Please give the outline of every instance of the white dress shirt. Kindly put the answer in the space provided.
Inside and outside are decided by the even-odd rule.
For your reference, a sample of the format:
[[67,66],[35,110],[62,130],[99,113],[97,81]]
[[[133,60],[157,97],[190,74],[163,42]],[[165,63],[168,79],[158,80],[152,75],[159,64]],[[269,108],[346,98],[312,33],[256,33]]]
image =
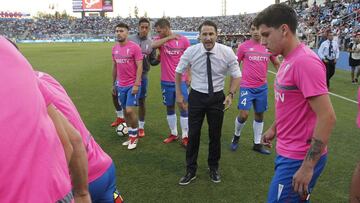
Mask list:
[[[207,61],[207,56],[206,52],[208,52],[204,47],[202,43],[200,43],[190,47],[184,52],[176,69],[176,73],[181,73],[185,72],[186,68],[190,65],[191,75],[191,88],[199,92],[204,93],[208,93],[208,87],[207,66],[206,59]],[[217,43],[215,43],[210,55],[212,74],[214,92],[218,92],[224,89],[226,75],[229,74],[234,78],[238,78],[241,77],[241,73],[237,59],[236,55],[230,47]]]
[[336,61],[339,57],[339,53],[340,53],[337,41],[333,40],[332,41],[333,50],[331,55],[329,55],[329,50],[330,42],[329,40],[325,40],[320,46],[319,51],[318,49],[318,54],[320,58],[320,59],[324,60],[325,59],[332,60],[336,59]]

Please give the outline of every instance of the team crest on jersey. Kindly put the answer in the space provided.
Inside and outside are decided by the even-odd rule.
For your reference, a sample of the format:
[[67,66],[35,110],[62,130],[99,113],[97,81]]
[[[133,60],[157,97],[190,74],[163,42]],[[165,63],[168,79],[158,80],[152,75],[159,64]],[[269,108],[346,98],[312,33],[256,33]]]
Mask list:
[[249,51],[254,51],[254,48],[249,48]]
[[179,44],[178,40],[176,40],[176,41],[176,45],[178,48]]
[[117,49],[114,53],[114,54],[118,54],[118,53]]
[[130,49],[128,48],[127,47],[126,54],[126,55],[130,55],[129,54]]
[[146,43],[145,50],[147,51],[149,47],[148,43],[147,45]]

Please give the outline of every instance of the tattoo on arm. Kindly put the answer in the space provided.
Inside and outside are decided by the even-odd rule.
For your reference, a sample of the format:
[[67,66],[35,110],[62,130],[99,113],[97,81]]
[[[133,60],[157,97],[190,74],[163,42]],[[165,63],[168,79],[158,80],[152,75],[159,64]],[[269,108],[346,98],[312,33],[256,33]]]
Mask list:
[[321,154],[322,151],[325,146],[325,145],[322,141],[315,138],[312,138],[312,143],[310,149],[309,149],[305,158],[305,160],[314,161],[314,160],[318,160],[320,158]]

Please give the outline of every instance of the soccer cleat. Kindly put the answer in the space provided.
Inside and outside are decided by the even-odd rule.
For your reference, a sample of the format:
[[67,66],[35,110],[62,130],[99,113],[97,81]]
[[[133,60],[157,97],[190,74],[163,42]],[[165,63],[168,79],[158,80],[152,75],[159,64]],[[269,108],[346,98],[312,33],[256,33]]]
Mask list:
[[189,172],[187,174],[180,179],[179,184],[180,185],[184,186],[187,185],[192,181],[196,179],[196,175]]
[[238,136],[234,135],[231,143],[230,147],[232,151],[236,151],[238,147],[238,144],[240,136]]
[[209,174],[210,176],[211,181],[215,183],[220,183],[221,181],[220,175],[218,171],[219,170],[213,169],[211,169]]
[[184,146],[186,148],[188,144],[189,140],[188,141],[188,137],[184,137],[182,140],[182,146]]
[[138,136],[139,138],[143,138],[145,135],[144,129],[140,129],[139,127],[138,132]]
[[121,144],[124,146],[128,146],[130,141],[130,138],[127,138],[129,139]]
[[178,137],[174,135],[170,134],[168,138],[166,138],[163,142],[166,144],[174,141],[178,139]]
[[355,82],[356,83],[358,83],[358,79],[356,77]]
[[129,137],[128,149],[131,149],[129,150],[134,149],[135,149],[137,145],[138,139],[138,137]]
[[117,117],[117,118],[112,124],[111,122],[111,127],[115,127],[119,125],[120,124],[125,122],[124,118],[121,118]]
[[352,84],[356,84],[357,82],[354,81],[356,80],[352,80]]
[[262,144],[254,144],[253,149],[253,150],[262,154],[269,155],[272,153],[268,150],[266,148],[265,150]]

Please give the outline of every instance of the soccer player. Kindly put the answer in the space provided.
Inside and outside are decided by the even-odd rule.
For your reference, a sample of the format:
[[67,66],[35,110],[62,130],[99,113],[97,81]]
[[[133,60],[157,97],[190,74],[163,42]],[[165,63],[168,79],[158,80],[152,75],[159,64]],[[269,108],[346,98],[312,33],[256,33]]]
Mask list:
[[297,16],[295,11],[289,6],[285,4],[273,4],[260,12],[254,20],[254,25],[258,27],[262,38],[262,44],[272,53],[277,55],[281,54],[285,58],[276,74],[275,83],[275,118],[274,122],[268,130],[264,133],[262,141],[264,145],[271,146],[271,141],[277,136],[276,150],[277,154],[275,162],[275,173],[273,177],[268,195],[268,202],[297,202],[309,200],[311,191],[313,191],[316,181],[324,168],[327,158],[327,146],[330,135],[336,120],[334,111],[328,95],[328,90],[326,84],[326,70],[324,65],[317,55],[311,49],[300,43],[296,35],[297,21]]
[[143,57],[143,70],[141,82],[141,91],[139,99],[139,110],[138,114],[139,120],[139,125],[138,134],[140,138],[145,136],[144,126],[145,124],[145,112],[146,114],[145,100],[147,95],[148,77],[148,72],[150,69],[150,65],[154,66],[159,64],[160,60],[157,60],[156,49],[151,48],[152,41],[148,35],[150,28],[150,21],[146,18],[140,18],[138,25],[138,33],[133,35],[129,36],[129,40],[133,41],[139,45],[142,51]]
[[[353,203],[359,203],[360,201],[360,161],[357,165],[357,166],[354,171],[351,184],[350,193],[350,202]],[[358,107],[357,124],[358,128],[360,128],[360,87],[358,90]]]
[[235,151],[238,147],[238,144],[241,133],[249,114],[252,105],[254,105],[254,119],[253,123],[254,141],[253,150],[254,150],[262,154],[270,154],[269,150],[263,148],[260,142],[263,130],[264,122],[263,123],[264,113],[268,109],[267,97],[268,93],[267,80],[266,81],[269,58],[277,70],[280,64],[280,63],[276,56],[272,55],[260,42],[261,38],[258,29],[252,24],[250,28],[251,39],[239,45],[237,55],[239,63],[243,62],[242,67],[242,77],[240,85],[240,91],[238,104],[239,114],[235,119],[235,130],[231,145],[231,150]]
[[73,201],[73,195],[71,191],[71,183],[66,159],[62,145],[57,135],[55,127],[48,115],[46,105],[40,92],[31,66],[28,62],[12,44],[6,39],[0,36],[0,86],[0,112],[0,140],[0,161],[1,165],[0,170],[0,202],[62,202],[69,203]]
[[[172,32],[170,28],[170,23],[167,19],[163,18],[158,20],[155,24],[156,30],[159,35],[155,40],[152,45],[153,48],[158,48],[160,52],[161,76],[161,86],[163,98],[163,102],[166,106],[167,112],[167,121],[171,132],[169,136],[162,142],[167,143],[173,142],[178,139],[177,122],[177,117],[175,111],[176,94],[175,87],[175,70],[179,62],[180,58],[184,52],[190,45],[189,40],[185,37]],[[186,82],[186,76],[184,73],[182,80],[181,88],[185,101],[185,105],[180,107],[180,123],[182,131],[182,145],[186,147],[188,143],[188,116],[187,103],[188,95]]]
[[[60,83],[48,74],[41,72],[36,72],[40,90],[47,104],[51,104],[55,106],[57,110],[61,112],[64,116],[79,133],[80,135],[80,144],[84,146],[85,152],[87,154],[85,158],[88,161],[84,164],[88,164],[88,173],[82,174],[88,177],[89,189],[92,202],[114,202],[114,193],[117,193],[116,186],[116,178],[115,167],[112,160],[102,149],[96,142],[82,120],[74,104]],[[72,173],[72,177],[76,175]],[[74,146],[74,152],[76,149]]]
[[[113,81],[114,89],[117,88],[118,98],[119,98],[120,104],[125,110],[125,118],[128,128],[129,133],[129,137],[128,141],[124,142],[123,145],[128,147],[128,149],[135,149],[137,145],[138,139],[138,121],[136,109],[141,90],[141,80],[143,68],[142,67],[142,63],[143,57],[141,52],[141,48],[135,43],[128,40],[128,35],[129,29],[128,25],[123,23],[119,23],[115,29],[117,41],[116,45],[112,48],[112,56],[114,65],[113,68]],[[116,79],[120,85],[117,87],[115,85]]]

